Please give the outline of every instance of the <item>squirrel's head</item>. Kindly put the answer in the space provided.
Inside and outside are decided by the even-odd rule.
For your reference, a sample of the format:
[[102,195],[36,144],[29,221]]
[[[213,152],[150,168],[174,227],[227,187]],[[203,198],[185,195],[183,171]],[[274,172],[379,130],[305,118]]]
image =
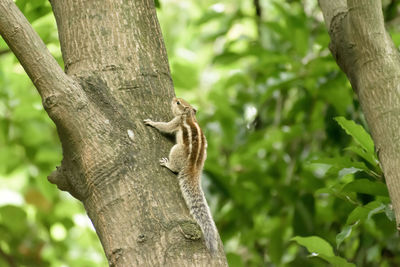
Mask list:
[[194,108],[187,102],[181,98],[178,98],[174,97],[171,103],[172,109],[174,116],[178,116],[186,114],[187,115],[193,115],[193,117],[196,113],[196,109]]

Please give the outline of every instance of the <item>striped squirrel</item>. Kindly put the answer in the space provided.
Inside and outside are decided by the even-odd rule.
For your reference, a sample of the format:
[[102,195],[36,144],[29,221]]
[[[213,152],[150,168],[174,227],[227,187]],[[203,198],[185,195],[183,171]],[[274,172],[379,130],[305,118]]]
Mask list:
[[169,158],[160,158],[160,165],[165,167],[173,172],[178,173],[178,180],[183,196],[191,214],[199,225],[203,233],[206,245],[209,250],[212,254],[216,254],[218,247],[218,237],[217,230],[202,190],[200,178],[206,157],[207,141],[195,118],[196,110],[192,106],[183,99],[174,97],[171,103],[172,108],[172,112],[175,117],[170,122],[155,122],[149,119],[145,119],[144,123],[151,126],[164,133],[176,133],[176,144],[170,149]]

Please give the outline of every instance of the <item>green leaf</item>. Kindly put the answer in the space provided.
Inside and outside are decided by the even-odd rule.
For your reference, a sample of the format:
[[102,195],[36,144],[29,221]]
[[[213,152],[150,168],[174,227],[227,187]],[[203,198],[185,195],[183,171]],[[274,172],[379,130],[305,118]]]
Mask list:
[[295,241],[299,244],[307,248],[307,250],[311,253],[321,254],[327,256],[334,256],[334,254],[332,246],[325,240],[317,236],[303,237],[297,236],[291,239],[291,240]]
[[333,249],[331,245],[325,240],[317,236],[303,237],[296,236],[290,240],[296,241],[299,244],[306,247],[308,251],[313,255],[310,256],[316,256],[321,258],[325,260],[331,264],[336,267],[354,267],[355,265],[347,262],[344,258],[334,255]]
[[363,149],[360,147],[354,146],[350,146],[344,149],[350,151],[351,151],[364,159],[368,162],[373,166],[377,166],[378,165],[378,161],[375,155],[376,154],[371,154],[367,152]]
[[356,224],[350,225],[346,225],[338,235],[337,233],[336,239],[337,249],[338,249],[340,245],[345,239],[349,237],[353,229],[353,225],[354,226],[358,225],[358,222],[354,223]]
[[350,173],[354,173],[359,171],[363,171],[367,173],[371,172],[369,168],[366,166],[364,162],[354,161],[350,160],[352,159],[348,157],[336,157],[334,158],[320,158],[316,160],[311,161],[311,163],[316,163],[329,165],[331,166],[328,171],[326,175],[336,175],[343,176]]
[[386,205],[378,201],[373,201],[362,207],[358,207],[353,210],[349,216],[346,225],[342,230],[336,237],[337,249],[345,239],[349,237],[354,228],[358,227],[360,224],[366,220],[369,220],[373,215],[381,212],[385,212],[387,214],[388,209],[388,205]]
[[209,22],[209,21],[214,20],[220,18],[224,16],[224,12],[218,12],[214,10],[210,9],[211,10],[207,10],[201,18],[197,20],[196,24],[198,25]]
[[223,53],[214,57],[214,63],[218,63],[223,65],[228,64],[232,64],[232,63],[237,61],[240,59],[241,55],[237,53],[231,52],[228,51],[228,52]]
[[382,212],[384,212],[386,205],[379,201],[373,201],[366,204],[368,205],[357,207],[352,211],[348,217],[346,224],[348,225],[356,223],[357,221],[364,222],[364,221],[369,219],[375,214]]
[[358,144],[370,154],[374,154],[374,144],[372,139],[370,136],[361,125],[356,124],[355,122],[351,120],[347,120],[346,118],[342,117],[336,117],[335,119],[338,123],[346,132],[348,134],[353,137],[356,143]]
[[342,190],[344,192],[354,192],[372,195],[379,196],[389,196],[387,186],[383,183],[375,181],[371,181],[367,179],[358,179],[356,180],[351,182],[345,185]]
[[315,192],[317,195],[322,194],[330,194],[334,195],[334,196],[352,204],[353,205],[357,205],[359,201],[358,200],[355,193],[347,193],[342,190],[343,188],[343,184],[337,183],[336,183],[331,186],[327,187],[324,187],[319,189]]
[[395,221],[395,216],[393,208],[392,209],[391,205],[386,205],[385,209],[385,213],[387,217],[390,221]]
[[337,256],[330,257],[328,256],[323,255],[319,255],[317,256],[325,260],[331,264],[335,267],[355,267],[356,265],[352,263],[347,262],[347,260],[341,257]]

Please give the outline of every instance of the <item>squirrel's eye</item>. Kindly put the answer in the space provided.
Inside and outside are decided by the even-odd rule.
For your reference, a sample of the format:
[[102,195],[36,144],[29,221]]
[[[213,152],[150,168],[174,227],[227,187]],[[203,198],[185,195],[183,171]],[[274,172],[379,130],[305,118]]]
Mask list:
[[180,102],[179,101],[175,102],[178,104],[176,105],[180,105]]

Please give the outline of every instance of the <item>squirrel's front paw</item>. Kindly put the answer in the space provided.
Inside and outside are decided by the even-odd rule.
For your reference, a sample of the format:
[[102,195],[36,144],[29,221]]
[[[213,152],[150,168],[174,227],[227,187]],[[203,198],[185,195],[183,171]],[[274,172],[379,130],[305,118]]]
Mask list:
[[153,126],[153,121],[149,119],[145,119],[143,120],[144,124],[148,125]]

